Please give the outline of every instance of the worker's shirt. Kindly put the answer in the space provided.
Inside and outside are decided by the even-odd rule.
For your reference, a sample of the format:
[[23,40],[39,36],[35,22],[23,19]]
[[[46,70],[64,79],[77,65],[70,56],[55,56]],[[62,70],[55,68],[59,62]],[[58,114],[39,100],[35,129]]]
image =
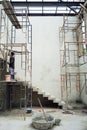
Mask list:
[[14,65],[15,59],[12,55],[12,57],[10,57],[10,62],[9,67],[14,69]]

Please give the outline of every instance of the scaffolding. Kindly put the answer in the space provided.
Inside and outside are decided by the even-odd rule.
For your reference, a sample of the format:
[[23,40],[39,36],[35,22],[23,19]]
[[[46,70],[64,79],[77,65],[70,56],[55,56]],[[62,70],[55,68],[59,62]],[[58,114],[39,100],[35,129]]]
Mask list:
[[[19,84],[20,88],[20,109],[23,106],[25,106],[25,109],[28,105],[28,107],[32,107],[32,25],[30,23],[29,19],[27,15],[27,8],[21,9],[19,10],[25,12],[26,15],[22,16],[21,15],[21,20],[18,20],[15,14],[15,10],[12,7],[10,2],[6,0],[3,0],[2,3],[3,8],[1,10],[1,14],[0,35],[0,40],[2,37],[3,31],[5,31],[6,27],[6,14],[7,16],[11,22],[12,23],[10,33],[11,33],[9,37],[10,37],[10,40],[8,40],[8,28],[7,31],[7,38],[6,43],[1,42],[1,39],[0,42],[0,57],[2,53],[2,60],[1,59],[0,61],[0,65],[2,65],[2,67],[0,67],[1,71],[2,74],[5,69],[8,71],[7,66],[7,55],[9,52],[10,51],[14,51],[16,55],[20,55],[21,57],[21,69],[23,69],[25,73],[25,80],[20,82],[22,82],[22,86],[21,84],[20,86],[19,81],[15,81],[18,82],[18,83],[12,82],[12,84],[10,82],[10,87],[11,85],[13,86],[9,88],[12,88],[8,91],[10,91],[10,99],[9,97],[10,103],[10,108],[12,108],[11,101],[13,97],[14,99],[14,94],[15,94],[14,90],[14,86],[18,86],[18,84]],[[25,41],[21,43],[17,43],[16,40],[16,35],[17,29],[21,29],[22,31],[25,36]],[[3,85],[7,83],[4,79],[4,81],[2,81],[2,78],[0,78],[0,83],[1,81]],[[29,78],[28,80],[26,79],[27,73],[29,74]],[[2,61],[4,62],[5,61],[6,63],[6,67],[5,64],[2,64]],[[14,83],[16,84],[14,85],[13,85]],[[26,105],[21,105],[24,104]]]
[[[60,29],[59,34],[59,39],[62,45],[61,47],[62,49],[60,51],[60,59],[61,75],[61,100],[64,100],[66,103],[66,109],[68,109],[68,105],[70,100],[71,102],[74,97],[73,92],[76,96],[77,94],[76,100],[77,98],[81,99],[81,94],[83,90],[83,88],[87,89],[87,84],[86,86],[87,78],[87,72],[80,72],[80,66],[83,64],[85,64],[84,60],[84,56],[82,57],[82,61],[80,63],[80,56],[82,56],[83,54],[82,47],[81,47],[84,43],[84,41],[80,39],[83,37],[81,37],[82,33],[83,33],[80,29],[81,36],[79,33],[79,38],[77,35],[77,29],[80,28],[82,23],[81,20],[74,19],[74,21],[71,17],[71,19],[67,16],[66,18],[65,15],[63,21],[63,25]],[[71,34],[71,38],[70,36]]]

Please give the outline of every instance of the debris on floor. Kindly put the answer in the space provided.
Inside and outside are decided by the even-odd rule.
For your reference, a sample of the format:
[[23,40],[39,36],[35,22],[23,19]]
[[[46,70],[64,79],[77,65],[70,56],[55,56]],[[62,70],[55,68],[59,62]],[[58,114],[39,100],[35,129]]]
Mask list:
[[46,113],[54,113],[58,111],[57,109],[52,109],[54,110],[47,110]]
[[55,125],[59,126],[60,125],[61,119],[55,119]]
[[61,113],[68,114],[74,114],[74,112],[69,110],[66,110]]
[[87,110],[82,110],[83,113],[87,114]]

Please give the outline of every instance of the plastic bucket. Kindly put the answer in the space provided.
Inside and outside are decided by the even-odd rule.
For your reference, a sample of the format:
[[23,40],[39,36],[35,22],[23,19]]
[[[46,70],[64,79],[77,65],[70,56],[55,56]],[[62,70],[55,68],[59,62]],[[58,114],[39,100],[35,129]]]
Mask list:
[[5,75],[5,79],[6,81],[10,81],[11,79],[10,75]]

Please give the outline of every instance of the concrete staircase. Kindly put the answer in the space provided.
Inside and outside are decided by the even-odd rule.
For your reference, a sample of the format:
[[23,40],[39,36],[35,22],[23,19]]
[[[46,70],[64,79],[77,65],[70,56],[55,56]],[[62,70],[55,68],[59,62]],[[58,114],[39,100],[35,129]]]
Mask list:
[[39,104],[37,99],[39,96],[40,101],[41,99],[42,106],[47,107],[56,107],[56,108],[61,106],[59,106],[59,102],[53,95],[52,97],[49,93],[45,93],[47,92],[41,90],[40,88],[32,87],[33,92],[32,95],[32,102],[33,106],[39,106]]

